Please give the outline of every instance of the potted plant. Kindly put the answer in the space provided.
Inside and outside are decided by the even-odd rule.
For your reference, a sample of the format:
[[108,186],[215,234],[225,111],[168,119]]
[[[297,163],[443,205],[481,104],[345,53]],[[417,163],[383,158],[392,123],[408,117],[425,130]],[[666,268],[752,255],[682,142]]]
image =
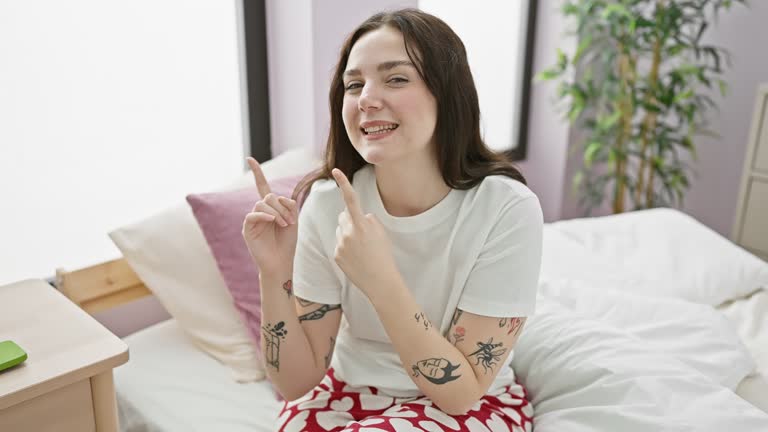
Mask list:
[[576,22],[577,49],[570,57],[558,49],[558,63],[538,74],[537,80],[559,80],[558,100],[566,105],[567,119],[585,133],[585,138],[576,149],[582,149],[583,164],[573,178],[573,189],[582,191],[578,204],[589,213],[610,198],[613,212],[682,204],[684,192],[689,186],[690,165],[681,156],[686,151],[696,160],[695,136],[713,133],[706,130],[706,111],[716,107],[711,90],[718,89],[725,96],[726,84],[720,77],[729,63],[725,49],[702,43],[702,35],[718,12],[744,0],[570,0],[563,5],[562,14]]

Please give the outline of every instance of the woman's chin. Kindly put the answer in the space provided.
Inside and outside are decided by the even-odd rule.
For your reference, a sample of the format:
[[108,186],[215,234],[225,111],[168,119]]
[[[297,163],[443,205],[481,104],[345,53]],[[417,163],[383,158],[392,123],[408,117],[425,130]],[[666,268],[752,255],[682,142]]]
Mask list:
[[381,149],[366,147],[361,154],[361,155],[365,161],[371,164],[380,165],[387,162],[387,157],[386,152]]

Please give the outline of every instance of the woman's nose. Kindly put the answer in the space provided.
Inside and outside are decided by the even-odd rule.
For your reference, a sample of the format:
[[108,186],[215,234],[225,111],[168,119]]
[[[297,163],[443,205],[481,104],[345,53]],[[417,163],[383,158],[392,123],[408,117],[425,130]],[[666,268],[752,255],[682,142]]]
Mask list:
[[372,85],[366,85],[362,90],[358,101],[359,109],[364,112],[369,110],[373,110],[381,108],[381,98],[377,89]]

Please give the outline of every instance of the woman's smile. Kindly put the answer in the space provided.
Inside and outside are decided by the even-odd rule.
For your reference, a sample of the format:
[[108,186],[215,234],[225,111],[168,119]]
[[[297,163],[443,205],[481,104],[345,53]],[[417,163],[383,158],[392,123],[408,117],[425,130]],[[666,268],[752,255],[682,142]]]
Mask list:
[[394,134],[398,127],[398,126],[393,127],[395,128],[390,128],[378,130],[373,132],[369,132],[363,131],[363,138],[370,141],[375,140],[380,140],[388,137]]

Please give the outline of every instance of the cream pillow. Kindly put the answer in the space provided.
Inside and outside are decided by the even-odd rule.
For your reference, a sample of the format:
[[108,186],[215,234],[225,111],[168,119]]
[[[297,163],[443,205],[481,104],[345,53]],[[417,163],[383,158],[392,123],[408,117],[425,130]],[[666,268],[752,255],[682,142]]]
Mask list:
[[[265,372],[248,331],[234,307],[232,298],[218,269],[214,258],[190,208],[182,197],[173,207],[140,221],[114,230],[108,234],[133,270],[199,348],[230,368],[235,380],[241,382],[260,380],[265,377]],[[286,152],[263,164],[264,173],[268,180],[305,173],[318,166],[320,162],[309,150],[300,149]],[[252,174],[248,170],[234,182],[220,190],[239,189],[253,184]]]

